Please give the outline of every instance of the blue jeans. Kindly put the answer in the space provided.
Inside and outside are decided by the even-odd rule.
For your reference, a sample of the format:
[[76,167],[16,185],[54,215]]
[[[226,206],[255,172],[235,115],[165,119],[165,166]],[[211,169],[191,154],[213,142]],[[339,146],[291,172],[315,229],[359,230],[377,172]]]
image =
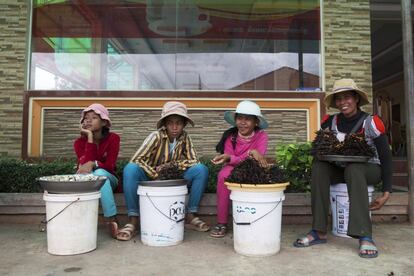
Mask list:
[[117,187],[118,183],[118,179],[113,175],[107,171],[103,169],[95,169],[97,170],[93,171],[93,175],[100,176],[104,176],[108,177],[104,184],[101,188],[100,190],[101,194],[101,198],[100,199],[104,215],[104,217],[111,217],[116,215],[117,211],[113,193],[113,190]]
[[[137,192],[140,181],[148,181],[149,179],[144,170],[138,165],[134,163],[128,163],[123,172],[123,189],[127,208],[128,216],[139,216],[139,197]],[[189,182],[188,187],[190,190],[189,201],[187,207],[187,213],[196,213],[198,209],[202,196],[207,185],[208,175],[208,168],[202,164],[197,164],[187,169],[184,173],[184,178]]]

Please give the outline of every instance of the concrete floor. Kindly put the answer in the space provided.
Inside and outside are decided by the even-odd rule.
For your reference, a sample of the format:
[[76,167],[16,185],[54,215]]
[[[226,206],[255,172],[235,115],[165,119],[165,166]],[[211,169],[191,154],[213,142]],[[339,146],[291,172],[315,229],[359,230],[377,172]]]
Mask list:
[[207,233],[186,231],[184,243],[169,247],[151,247],[143,245],[138,235],[128,243],[111,239],[104,228],[99,227],[98,234],[97,249],[85,254],[70,256],[54,256],[47,253],[47,241],[45,232],[39,232],[37,225],[15,225],[0,224],[0,275],[285,275],[414,275],[414,227],[407,224],[374,224],[375,238],[380,251],[379,257],[375,259],[362,259],[357,254],[357,240],[328,236],[328,244],[301,249],[295,248],[291,245],[294,239],[309,229],[310,225],[282,225],[282,250],[278,254],[268,257],[245,257],[234,252],[232,233],[221,239],[210,238]]

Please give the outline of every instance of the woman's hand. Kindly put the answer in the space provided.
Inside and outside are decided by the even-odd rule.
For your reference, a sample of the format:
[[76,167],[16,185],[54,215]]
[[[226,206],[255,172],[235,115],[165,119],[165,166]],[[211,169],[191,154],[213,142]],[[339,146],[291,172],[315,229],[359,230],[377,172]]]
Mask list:
[[249,151],[249,155],[252,159],[253,158],[259,162],[260,166],[265,167],[269,166],[268,165],[268,164],[264,156],[263,156],[256,150],[251,150]]
[[211,161],[212,163],[218,165],[216,164],[221,164],[229,162],[231,158],[230,155],[223,153],[225,154],[221,154],[214,157]]
[[80,134],[86,136],[88,140],[89,143],[92,143],[93,141],[93,134],[91,130],[85,128],[84,124],[81,124],[80,127]]
[[78,174],[87,174],[92,172],[94,168],[95,162],[91,161],[89,161],[81,165],[79,165],[79,167],[77,171]]
[[370,211],[379,210],[386,202],[389,198],[390,196],[390,192],[384,192],[383,195],[377,198],[370,204],[369,209]]

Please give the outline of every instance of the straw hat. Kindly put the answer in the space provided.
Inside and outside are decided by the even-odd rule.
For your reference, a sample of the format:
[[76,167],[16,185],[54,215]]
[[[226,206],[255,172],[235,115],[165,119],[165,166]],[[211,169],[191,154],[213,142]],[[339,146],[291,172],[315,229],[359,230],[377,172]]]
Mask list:
[[102,120],[106,120],[108,122],[107,127],[110,128],[111,126],[111,121],[109,117],[109,113],[105,106],[102,106],[104,105],[98,103],[94,103],[89,106],[82,111],[81,116],[80,123],[82,123],[84,119],[85,114],[90,111],[94,111],[95,113],[99,115]]
[[165,103],[162,110],[161,117],[158,121],[157,124],[157,129],[161,128],[164,124],[164,119],[169,116],[172,115],[178,115],[183,117],[194,127],[194,123],[187,113],[187,107],[183,103],[174,101],[170,101]]
[[268,123],[267,122],[261,113],[261,109],[260,108],[256,103],[251,101],[245,100],[246,101],[241,101],[237,106],[236,110],[234,111],[226,111],[224,114],[224,118],[230,125],[234,126],[236,125],[235,121],[235,117],[236,113],[241,114],[249,115],[253,115],[257,117],[259,120],[259,127],[260,129],[264,129],[268,127]]
[[335,94],[347,91],[354,91],[358,94],[360,99],[359,100],[358,106],[362,106],[369,103],[368,97],[367,93],[360,89],[352,79],[342,79],[335,81],[334,84],[332,91],[327,93],[325,97],[324,102],[325,106],[329,107],[336,108],[336,106],[334,100],[334,96]]

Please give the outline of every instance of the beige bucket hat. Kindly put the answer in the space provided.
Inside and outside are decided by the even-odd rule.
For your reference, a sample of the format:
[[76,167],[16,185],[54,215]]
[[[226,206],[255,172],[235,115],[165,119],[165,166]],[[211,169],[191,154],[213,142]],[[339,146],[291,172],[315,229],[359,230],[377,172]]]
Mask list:
[[193,126],[195,125],[194,124],[193,120],[189,117],[187,113],[187,109],[186,105],[180,102],[174,101],[170,101],[165,103],[162,110],[161,117],[158,121],[157,124],[157,129],[161,128],[164,124],[164,119],[169,116],[172,115],[178,115],[183,117]]
[[358,106],[362,106],[369,103],[368,96],[366,92],[360,89],[352,79],[341,79],[336,81],[335,80],[332,91],[328,92],[325,97],[324,99],[324,103],[326,107],[336,108],[336,106],[334,100],[334,96],[335,94],[347,91],[354,91],[360,96],[360,100],[359,101]]

